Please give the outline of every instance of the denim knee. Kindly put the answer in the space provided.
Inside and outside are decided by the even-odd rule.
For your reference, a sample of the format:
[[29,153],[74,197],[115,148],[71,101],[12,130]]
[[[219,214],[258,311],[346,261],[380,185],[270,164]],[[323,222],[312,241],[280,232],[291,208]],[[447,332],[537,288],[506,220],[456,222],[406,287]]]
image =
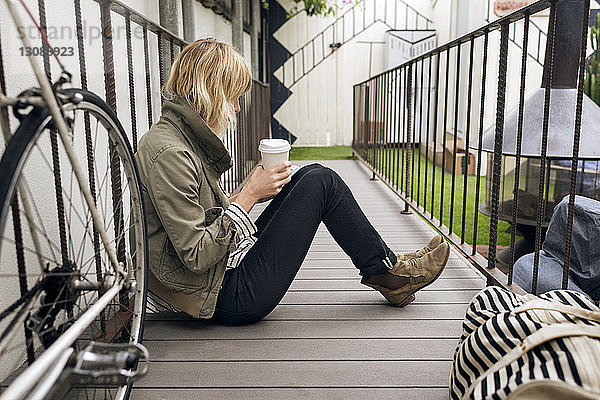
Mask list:
[[337,173],[332,169],[331,168],[318,163],[314,163],[309,165],[317,167],[310,171],[311,175],[315,176],[326,177],[330,176],[334,178],[335,179],[341,179]]

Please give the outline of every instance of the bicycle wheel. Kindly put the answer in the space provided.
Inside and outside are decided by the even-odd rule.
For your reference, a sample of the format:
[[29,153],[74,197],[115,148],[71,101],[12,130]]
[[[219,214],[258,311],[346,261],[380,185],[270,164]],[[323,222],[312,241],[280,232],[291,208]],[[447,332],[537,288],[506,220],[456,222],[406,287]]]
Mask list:
[[[0,163],[0,286],[0,394],[48,348],[118,280],[97,232],[102,229],[106,232],[130,281],[72,344],[75,352],[82,350],[92,341],[110,343],[141,343],[145,310],[147,258],[147,239],[140,181],[132,151],[122,127],[115,114],[104,101],[92,93],[75,88],[59,92],[68,99],[62,107],[80,167],[87,172],[87,184],[105,226],[95,226],[52,118],[47,108],[33,108],[25,118],[8,144]],[[128,398],[131,382],[98,382],[84,384],[68,378],[62,388],[73,386],[66,398]]]

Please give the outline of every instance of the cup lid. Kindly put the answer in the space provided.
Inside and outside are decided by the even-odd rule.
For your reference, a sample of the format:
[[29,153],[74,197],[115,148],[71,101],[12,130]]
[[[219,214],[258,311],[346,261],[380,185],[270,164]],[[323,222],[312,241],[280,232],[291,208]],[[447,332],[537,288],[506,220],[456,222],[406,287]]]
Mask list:
[[280,153],[288,151],[291,149],[291,146],[287,140],[283,139],[261,139],[259,146],[259,151],[265,153]]

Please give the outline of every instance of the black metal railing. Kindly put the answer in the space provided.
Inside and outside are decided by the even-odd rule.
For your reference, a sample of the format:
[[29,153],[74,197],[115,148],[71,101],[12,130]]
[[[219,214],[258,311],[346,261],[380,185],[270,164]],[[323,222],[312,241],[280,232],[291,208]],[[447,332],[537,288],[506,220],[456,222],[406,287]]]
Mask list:
[[[134,152],[137,148],[138,138],[159,118],[161,101],[160,89],[167,80],[168,67],[187,43],[182,39],[119,0],[77,0],[47,9],[45,0],[39,0],[37,17],[42,29],[47,33],[49,27],[55,32],[75,32],[76,43],[67,43],[74,46],[72,54],[77,57],[77,62],[71,62],[71,56],[67,61],[67,69],[73,74],[74,86],[97,92],[117,114],[129,135]],[[228,129],[225,143],[234,160],[234,167],[222,176],[224,187],[231,192],[235,190],[259,159],[257,149],[259,138],[270,137],[270,107],[268,99],[269,93],[265,84],[255,81],[252,91],[243,98],[243,110],[238,116],[238,129]],[[44,69],[47,76],[51,79],[58,76],[48,51],[42,51]],[[72,12],[74,26],[51,26],[48,21],[66,21],[69,12]],[[98,89],[98,60],[102,63],[103,89]],[[0,52],[0,82],[5,83],[2,55]],[[10,83],[2,86],[2,92],[11,91]],[[115,52],[125,52],[122,57],[115,57]],[[96,40],[101,40],[101,46],[96,45]],[[50,35],[50,44],[53,44],[53,35]],[[47,45],[42,42],[41,47],[45,49]],[[9,39],[2,37],[4,43]]]
[[[568,196],[568,221],[566,229],[563,288],[567,286],[570,265],[575,193],[582,193],[598,199],[598,160],[581,162],[579,146],[582,129],[583,88],[589,12],[589,0],[574,1],[582,10],[574,45],[564,46],[563,39],[557,40],[557,9],[567,0],[540,0],[405,63],[354,86],[354,122],[353,151],[372,171],[406,202],[406,210],[412,209],[434,226],[487,276],[489,284],[500,284],[515,291],[522,291],[513,281],[513,264],[521,249],[519,239],[528,239],[534,258],[532,287],[523,288],[536,293],[540,251],[550,213],[563,194]],[[543,77],[527,70],[530,18],[537,13],[548,11],[550,16]],[[561,71],[569,64],[575,67],[571,72],[574,100],[561,105],[550,114],[550,105],[559,95],[556,91]],[[567,138],[562,153],[549,145],[549,137],[556,134],[548,122],[558,114],[568,115],[574,124],[560,135]],[[540,102],[527,103],[526,83],[536,79],[545,83],[538,90]],[[522,33],[520,51],[509,51],[510,32],[515,30],[515,24]],[[527,138],[530,114],[538,112],[540,116],[534,138]],[[514,112],[505,120],[508,102],[514,104]],[[532,141],[540,145],[534,153],[525,148]],[[581,186],[593,178],[593,188],[589,191]],[[587,162],[594,164],[595,172],[581,166]],[[499,243],[505,247],[501,258]]]
[[268,85],[254,81],[251,91],[245,94],[240,103],[242,111],[238,114],[237,129],[228,129],[224,141],[234,160],[234,166],[223,175],[222,180],[226,190],[233,193],[240,189],[244,180],[262,158],[258,150],[258,145],[261,139],[269,137],[270,127],[270,90]]

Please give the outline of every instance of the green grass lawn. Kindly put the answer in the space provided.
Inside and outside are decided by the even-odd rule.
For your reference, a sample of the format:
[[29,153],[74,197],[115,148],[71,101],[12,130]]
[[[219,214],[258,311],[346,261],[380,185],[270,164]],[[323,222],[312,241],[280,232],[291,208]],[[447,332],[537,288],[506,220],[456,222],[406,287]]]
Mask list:
[[[462,213],[464,176],[458,173],[455,177],[454,192],[452,192],[452,173],[434,165],[415,150],[414,167],[414,173],[411,179],[413,198],[418,199],[419,205],[425,205],[428,211],[431,212],[431,196],[434,170],[435,172],[435,195],[433,211],[434,217],[439,219],[443,203],[443,211],[442,220],[444,225],[449,227],[450,221],[451,207],[454,207],[452,231],[460,237],[462,234]],[[328,147],[292,147],[290,154],[290,160],[345,160],[354,159],[351,146],[330,146]],[[467,184],[464,234],[466,243],[473,244],[474,220],[476,211],[475,202],[475,190],[477,179],[475,175],[467,175]],[[489,241],[489,231],[490,217],[478,212],[477,244],[487,245]],[[498,232],[498,245],[505,246],[510,245],[510,224],[504,221],[499,221]],[[378,165],[381,171],[386,152],[388,159],[393,159],[397,156],[401,163],[404,150],[400,149],[382,149],[378,156],[380,161]],[[400,184],[400,178],[396,173],[396,167],[382,173],[389,178],[391,182]],[[485,203],[485,175],[480,178],[480,190],[479,203]],[[441,197],[442,177],[443,175],[444,189],[443,197]],[[424,175],[427,168],[427,177]]]
[[351,146],[339,146],[317,147],[297,147],[293,146],[290,153],[290,160],[347,160],[354,159]]
[[[410,180],[412,185],[412,196],[421,206],[425,205],[428,212],[431,212],[431,198],[434,170],[435,172],[435,194],[433,210],[434,217],[439,219],[442,212],[442,220],[444,225],[449,227],[452,207],[454,210],[452,217],[452,231],[459,236],[462,236],[463,224],[462,210],[463,202],[464,175],[457,171],[454,183],[454,191],[452,191],[452,171],[446,171],[440,166],[435,166],[423,156],[419,155],[417,148],[414,152],[414,172]],[[467,175],[466,208],[464,222],[464,235],[466,243],[473,244],[474,223],[476,210],[475,201],[477,179],[476,175]],[[490,218],[479,211],[477,229],[477,244],[489,244],[489,232]],[[510,223],[503,221],[499,221],[498,230],[498,246],[510,246]],[[400,149],[382,149],[378,156],[378,162],[379,170],[383,169],[386,152],[388,159],[398,156],[401,164],[404,150]],[[399,184],[401,183],[400,177],[396,175],[396,168],[388,168],[391,170],[381,172],[393,182]],[[479,204],[485,203],[485,183],[486,177],[482,176],[480,180],[480,187]],[[442,197],[442,180],[444,185],[444,189]],[[409,193],[411,189],[409,185]]]

